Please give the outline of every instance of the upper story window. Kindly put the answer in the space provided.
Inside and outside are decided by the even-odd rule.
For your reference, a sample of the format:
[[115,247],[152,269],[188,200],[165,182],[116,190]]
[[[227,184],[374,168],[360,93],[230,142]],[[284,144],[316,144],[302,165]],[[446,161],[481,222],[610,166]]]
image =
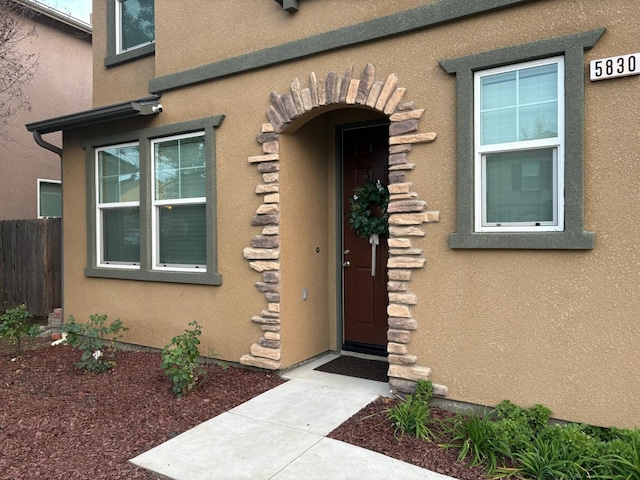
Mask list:
[[103,63],[107,68],[155,54],[155,7],[154,0],[106,0],[107,53]]
[[475,100],[475,138],[474,186],[475,230],[479,232],[517,232],[562,231],[564,226],[563,192],[564,150],[564,81],[564,62],[562,56],[549,59],[476,72],[474,84]]
[[121,53],[153,43],[155,39],[154,10],[154,0],[116,0],[116,18],[117,40],[117,53]]

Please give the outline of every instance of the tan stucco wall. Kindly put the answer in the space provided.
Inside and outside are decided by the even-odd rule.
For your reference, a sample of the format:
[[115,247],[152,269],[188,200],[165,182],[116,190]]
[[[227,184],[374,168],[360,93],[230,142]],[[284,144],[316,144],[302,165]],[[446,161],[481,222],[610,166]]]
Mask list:
[[[422,31],[165,93],[162,99],[164,112],[151,122],[166,124],[217,114],[228,115],[217,133],[218,253],[223,285],[211,287],[90,279],[84,277],[86,243],[83,159],[71,136],[65,144],[65,183],[80,186],[65,193],[65,312],[81,318],[100,310],[132,327],[125,340],[160,347],[195,318],[203,323],[203,344],[216,350],[223,359],[237,361],[260,336],[260,329],[249,320],[267,306],[263,297],[252,285],[261,278],[242,256],[242,250],[261,229],[249,224],[262,200],[253,191],[262,178],[247,158],[262,152],[255,138],[264,122],[270,91],[286,92],[295,76],[305,85],[311,70],[324,79],[329,71],[343,72],[352,64],[357,78],[367,62],[376,64],[376,79],[396,72],[407,99],[426,109],[419,130],[439,133],[435,143],[414,146],[407,161],[417,164],[409,179],[430,210],[441,211],[441,223],[426,225],[426,237],[414,239],[414,247],[424,249],[427,266],[415,274],[410,286],[420,303],[412,309],[419,326],[408,347],[420,365],[431,367],[433,382],[448,386],[450,399],[492,405],[505,398],[524,405],[542,403],[551,407],[557,417],[606,425],[637,426],[640,419],[637,346],[640,332],[636,316],[640,310],[637,226],[640,222],[638,131],[638,77],[585,84],[585,228],[596,233],[596,248],[589,251],[450,250],[447,236],[456,229],[455,188],[455,79],[438,66],[440,60],[606,26],[607,33],[585,57],[585,76],[589,60],[637,51],[636,34],[640,18],[634,1],[578,2],[562,0],[530,4]],[[331,134],[332,125],[348,118],[335,110],[329,118],[318,118],[289,137],[281,137],[282,342],[283,367],[335,347],[335,260],[332,163]],[[262,2],[249,13],[232,2],[220,7],[240,18],[252,18],[251,29],[235,29],[247,35],[229,35],[225,28],[193,28],[186,48],[183,35],[165,21],[158,24],[157,72],[166,73],[263,45],[250,35],[263,20],[255,9],[265,9],[265,19],[284,14],[276,3]],[[149,69],[149,59],[106,72],[97,66],[100,104],[141,96],[138,76]],[[355,6],[351,21],[333,12],[318,17],[319,2],[301,2],[300,12],[279,22],[282,38],[292,38],[326,20],[326,30],[378,13]],[[133,71],[130,90],[118,89],[126,82],[115,78]],[[326,226],[318,237],[309,226],[319,217]],[[172,12],[174,2],[158,2],[157,13]],[[166,58],[168,45],[175,45],[180,58]],[[194,2],[193,12],[202,12],[205,2]],[[387,8],[404,8],[405,2],[392,2]],[[302,302],[302,288],[308,288],[309,300]],[[289,22],[296,24],[296,32],[286,32]]]
[[[49,18],[35,17],[28,25],[35,24],[36,36],[25,39],[16,46],[22,53],[35,55],[33,59],[37,64],[33,78],[25,88],[31,109],[24,108],[17,111],[6,126],[0,126],[0,219],[36,218],[38,210],[37,179],[60,180],[60,160],[57,155],[37,145],[31,132],[25,129],[26,124],[91,108],[92,50],[90,35],[79,30],[73,35],[55,28],[55,22]],[[45,140],[57,146],[62,146],[62,137],[58,132],[43,136]]]

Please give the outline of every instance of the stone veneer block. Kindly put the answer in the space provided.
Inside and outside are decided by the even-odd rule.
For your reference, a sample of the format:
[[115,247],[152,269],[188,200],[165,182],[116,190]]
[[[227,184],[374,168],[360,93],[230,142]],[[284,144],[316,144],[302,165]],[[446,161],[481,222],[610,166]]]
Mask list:
[[408,344],[410,340],[411,336],[410,331],[389,329],[387,332],[387,341],[402,344]]
[[265,347],[272,348],[280,348],[281,344],[282,343],[278,340],[274,340],[266,339],[265,337],[261,337],[258,342],[260,345]]
[[278,154],[279,152],[279,142],[277,141],[270,141],[272,142],[267,142],[263,143],[263,153],[268,154]]
[[419,225],[426,222],[427,216],[423,213],[407,213],[405,214],[391,214],[388,221],[390,225],[401,225],[399,226],[408,225]]
[[418,324],[415,318],[389,317],[388,324],[389,328],[396,330],[405,330],[412,331],[417,330]]
[[272,173],[264,173],[262,177],[263,177],[263,181],[266,183],[278,183],[279,181],[279,173],[275,172],[270,172]]
[[389,128],[389,136],[395,136],[400,135],[416,131],[418,128],[418,121],[415,119],[410,119],[402,121],[391,122]]
[[415,390],[416,384],[418,382],[403,379],[395,378],[389,378],[389,386],[392,391],[408,394],[412,394]]
[[371,63],[366,64],[359,82],[358,90],[356,98],[356,103],[361,105],[365,104],[371,88],[374,82],[375,78],[375,66]]
[[406,193],[410,192],[412,185],[412,183],[408,182],[404,183],[401,183],[391,184],[387,186],[387,188],[390,194],[395,194]]
[[275,184],[271,183],[273,184],[261,184],[256,187],[255,192],[257,194],[272,193],[279,192],[279,184]]
[[280,323],[280,319],[278,318],[273,317],[253,316],[252,318],[252,322],[263,325],[279,325]]
[[387,243],[390,248],[410,248],[411,246],[411,241],[410,239],[402,238],[394,238],[392,237],[387,239]]
[[279,348],[278,349],[261,346],[259,343],[255,343],[251,346],[250,351],[251,355],[258,357],[266,358],[279,361],[281,358],[281,352]]
[[263,332],[280,332],[280,326],[276,324],[264,324],[260,325],[260,329],[261,328]]
[[264,203],[267,204],[276,204],[280,202],[280,200],[279,193],[274,193],[272,194],[268,194],[264,196]]
[[273,224],[275,225],[279,224],[279,215],[257,215],[252,218],[251,225],[256,226],[272,225]]
[[278,283],[280,280],[280,275],[279,271],[267,271],[263,272],[263,281],[266,283]]
[[347,97],[353,74],[354,66],[349,66],[342,80],[342,84],[340,92],[339,103],[347,103]]
[[251,248],[247,247],[243,249],[243,255],[245,259],[252,260],[273,260],[279,258],[279,250],[272,249],[258,248]]
[[389,147],[389,153],[392,154],[403,153],[407,153],[411,152],[412,148],[412,144],[400,144],[396,145],[393,145]]
[[279,293],[271,292],[265,292],[265,294],[264,294],[267,301],[268,302],[280,302],[281,300],[280,296],[281,297]]
[[[282,99],[278,93],[273,90],[270,95],[270,100],[272,105],[283,121],[285,123],[290,122],[291,118],[289,115]],[[279,130],[275,124],[274,127],[275,131],[278,132]]]
[[396,194],[390,195],[390,201],[405,200],[416,198],[418,197],[417,193],[415,192],[407,192],[409,193],[400,194]]
[[415,169],[416,165],[415,163],[403,163],[405,164],[394,165],[390,166],[389,169],[390,171],[411,170]]
[[427,367],[413,366],[407,366],[389,364],[388,376],[398,378],[414,381],[421,380],[429,380],[431,373],[431,369]]
[[414,236],[424,236],[425,232],[421,228],[414,226],[408,226],[410,227],[404,226],[400,227],[396,226],[389,226],[389,233],[393,236],[399,237]]
[[318,97],[318,87],[317,76],[315,72],[310,72],[309,79],[309,87],[312,106],[315,107],[319,106]]
[[411,110],[392,114],[390,117],[390,122],[401,122],[406,120],[415,119],[420,119],[425,111],[423,108],[418,110]]
[[301,90],[301,94],[303,105],[305,112],[313,109],[313,105],[311,95],[310,89],[309,88],[305,88]]
[[327,104],[326,95],[326,84],[324,79],[320,78],[318,80],[318,102],[319,106],[324,106]]
[[252,156],[248,157],[248,162],[253,164],[254,163],[269,162],[279,160],[279,154],[265,154],[267,155],[262,155]]
[[286,123],[284,119],[283,119],[281,115],[273,105],[270,105],[268,108],[266,113],[272,125],[273,125],[277,132],[280,132]]
[[357,79],[351,79],[350,82],[345,100],[347,104],[355,104],[359,86],[361,82]]
[[402,102],[397,106],[397,110],[402,111],[406,111],[415,110],[415,103],[412,101],[404,101],[406,102]]
[[283,94],[282,93],[281,98],[283,103],[286,110],[286,114],[292,119],[294,119],[300,116],[300,114],[296,105],[296,102],[293,96],[292,92],[287,92]]
[[244,354],[240,359],[240,363],[244,365],[271,370],[278,370],[281,364],[280,362],[263,358],[258,358],[248,354]]
[[[273,161],[275,162],[271,162],[259,163],[257,168],[259,172],[263,174],[268,173],[275,172],[279,171],[280,166],[278,161]],[[268,183],[272,183],[270,182],[265,182]]]
[[406,92],[406,88],[400,87],[395,90],[385,106],[384,111],[385,114],[388,115],[392,114],[396,109],[397,106],[400,102],[404,96]]
[[406,344],[397,343],[393,342],[389,342],[387,345],[387,352],[390,354],[404,355],[406,354],[408,350]]
[[377,101],[381,91],[385,83],[381,81],[374,81],[366,100],[365,105],[373,108]]
[[388,165],[392,166],[407,163],[406,160],[406,156],[407,154],[403,152],[404,153],[401,153],[389,154],[388,161]]
[[375,109],[379,111],[383,111],[384,107],[392,94],[395,91],[398,81],[397,75],[395,73],[391,73],[387,78],[375,104]]
[[389,177],[389,183],[401,183],[406,181],[406,174],[402,172],[397,172],[391,171],[391,168],[389,172],[388,179]]
[[426,265],[426,258],[412,257],[391,257],[388,259],[387,266],[389,268],[412,269],[422,268]]
[[268,303],[268,310],[269,312],[280,313],[280,303]]
[[411,311],[409,307],[405,305],[391,303],[387,307],[387,312],[389,316],[394,317],[411,318]]
[[268,331],[264,333],[264,338],[268,340],[281,340],[281,334],[276,332],[275,332]]
[[267,271],[280,270],[280,262],[264,261],[250,261],[250,267],[254,270],[261,273]]
[[388,270],[388,278],[392,281],[396,281],[407,282],[411,280],[412,270],[392,269]]
[[427,206],[427,202],[422,200],[414,199],[409,200],[403,200],[390,202],[388,206],[387,212],[392,213],[400,213],[419,212],[423,212]]
[[260,205],[256,211],[257,215],[274,215],[278,213],[279,213],[279,207],[277,204],[273,203],[268,203],[270,204],[264,204]]
[[429,211],[427,212],[426,213],[426,223],[432,222],[437,224],[440,220],[440,212],[438,211]]
[[391,354],[387,356],[389,364],[402,365],[413,365],[417,362],[417,357],[413,355],[401,355]]
[[251,247],[255,248],[264,249],[274,249],[280,247],[280,240],[279,236],[271,236],[257,235],[252,238],[251,243]]
[[[280,293],[280,288],[279,284],[269,284],[262,282],[257,282],[253,285],[261,292],[264,293],[269,292]],[[272,313],[263,311],[260,315],[267,316],[277,316],[275,315],[265,315],[265,313]]]
[[279,235],[280,230],[278,225],[268,225],[263,228],[262,233],[264,235]]
[[416,305],[418,302],[417,296],[413,293],[409,292],[407,293],[403,293],[391,292],[388,294],[390,302],[408,305]]
[[269,123],[263,123],[261,127],[261,132],[266,133],[270,133],[275,131],[273,125]]
[[297,112],[300,115],[304,114],[305,110],[301,92],[302,87],[299,79],[296,76],[291,83],[291,94],[294,101]]
[[330,104],[334,103],[333,96],[334,98],[334,92],[336,88],[337,80],[337,74],[332,71],[327,74],[325,83],[326,89],[326,104]]
[[403,135],[391,137],[389,139],[389,144],[392,145],[408,143],[427,143],[431,142],[435,140],[437,136],[435,132],[428,132],[424,133],[420,133],[408,135]]
[[407,291],[407,282],[390,281],[388,282],[387,283],[387,291],[390,292],[396,292],[403,291],[401,292]]
[[[264,317],[273,318],[280,318],[280,313],[266,310],[262,310],[260,315]],[[278,288],[279,290],[279,285]]]

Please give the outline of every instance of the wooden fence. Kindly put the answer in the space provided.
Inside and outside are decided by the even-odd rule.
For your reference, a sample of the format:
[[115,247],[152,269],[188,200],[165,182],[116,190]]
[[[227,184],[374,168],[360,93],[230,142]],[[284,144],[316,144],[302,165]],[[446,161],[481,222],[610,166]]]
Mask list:
[[62,264],[61,259],[61,218],[47,218],[45,219],[12,220],[0,221],[0,303],[0,311],[24,303],[32,315],[46,315],[61,305]]

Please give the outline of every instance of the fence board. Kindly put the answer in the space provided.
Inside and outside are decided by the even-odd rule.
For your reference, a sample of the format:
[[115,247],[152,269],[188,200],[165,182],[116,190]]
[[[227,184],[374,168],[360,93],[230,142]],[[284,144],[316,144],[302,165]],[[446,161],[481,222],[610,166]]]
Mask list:
[[44,219],[16,220],[0,221],[0,290],[1,310],[24,302],[33,315],[45,315],[61,305],[61,221],[58,217]]

